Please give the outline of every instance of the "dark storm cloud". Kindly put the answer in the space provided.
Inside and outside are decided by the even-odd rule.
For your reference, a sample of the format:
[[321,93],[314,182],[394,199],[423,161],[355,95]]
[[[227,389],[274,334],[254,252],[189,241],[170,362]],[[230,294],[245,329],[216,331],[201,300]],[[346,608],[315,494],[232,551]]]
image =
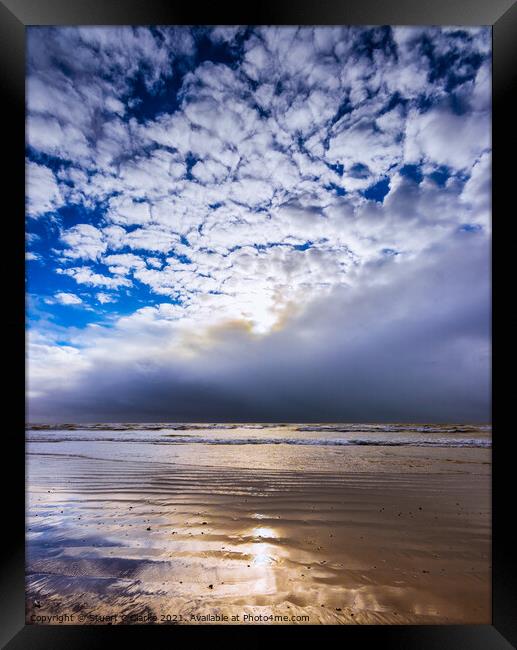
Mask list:
[[[342,290],[318,302],[288,323],[284,329],[259,340],[231,326],[219,332],[218,339],[186,362],[175,358],[173,353],[152,364],[128,362],[97,364],[83,375],[73,390],[60,389],[41,401],[33,400],[32,420],[74,417],[79,420],[138,421],[152,420],[193,421],[230,420],[283,421],[488,421],[490,408],[489,323],[489,252],[486,238],[474,233],[458,233],[455,242],[415,261],[401,265],[390,259],[353,290]],[[465,249],[465,240],[477,237],[478,241]]]

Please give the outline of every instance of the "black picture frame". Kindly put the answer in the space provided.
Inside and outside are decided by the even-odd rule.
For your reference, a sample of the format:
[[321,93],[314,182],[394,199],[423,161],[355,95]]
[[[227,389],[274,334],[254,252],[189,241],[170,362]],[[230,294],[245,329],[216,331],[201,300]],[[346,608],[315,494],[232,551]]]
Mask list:
[[[30,25],[183,24],[305,24],[493,25],[493,215],[502,222],[515,218],[507,206],[511,205],[514,169],[512,142],[515,106],[510,93],[517,85],[517,3],[513,0],[435,0],[430,4],[413,0],[270,0],[233,7],[219,2],[206,7],[198,3],[175,4],[166,0],[0,0],[0,86],[3,96],[4,128],[4,159],[8,160],[4,185],[4,271],[7,311],[3,314],[9,330],[4,341],[4,375],[7,393],[7,421],[3,434],[3,476],[12,468],[12,475],[4,487],[4,542],[0,615],[0,642],[9,650],[45,648],[101,648],[120,642],[129,633],[131,642],[168,647],[187,638],[189,643],[218,643],[224,634],[231,642],[258,645],[269,640],[292,643],[301,639],[325,643],[328,636],[352,649],[371,643],[390,648],[509,649],[517,644],[517,605],[515,579],[515,545],[511,530],[512,507],[504,501],[512,491],[512,431],[503,429],[504,405],[497,396],[493,419],[492,530],[493,582],[492,587],[492,626],[367,626],[259,627],[191,626],[183,628],[167,626],[47,626],[25,625],[24,539],[25,535],[25,378],[24,196],[25,120],[24,90],[25,78],[25,27]],[[512,257],[497,254],[492,276],[493,286],[510,271],[502,261]],[[506,357],[505,345],[493,345],[493,370],[500,355]],[[494,340],[500,324],[494,312]],[[495,227],[495,242],[500,237]]]

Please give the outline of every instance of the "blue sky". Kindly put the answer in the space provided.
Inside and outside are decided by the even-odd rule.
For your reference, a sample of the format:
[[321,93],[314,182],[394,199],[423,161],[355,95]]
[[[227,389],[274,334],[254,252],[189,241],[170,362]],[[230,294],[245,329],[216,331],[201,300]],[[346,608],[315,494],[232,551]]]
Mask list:
[[[488,406],[490,186],[491,36],[489,28],[203,27],[29,27],[27,61],[27,270],[30,410],[36,418],[135,419],[152,416],[171,419],[221,418],[332,419],[421,418],[486,419]],[[403,404],[410,386],[401,380],[394,394],[386,360],[376,347],[393,344],[412,319],[414,305],[424,298],[423,308],[397,357],[398,376],[417,374],[409,406]],[[365,370],[364,389],[358,397],[352,388],[354,363]],[[290,390],[272,389],[271,378],[284,372]],[[110,387],[99,397],[96,378],[110,377]],[[322,351],[323,342],[342,363],[338,369]],[[428,331],[428,354],[422,357],[421,331]],[[324,374],[325,382],[294,380]],[[379,381],[380,400],[368,397]],[[453,356],[457,367],[448,373],[444,367]],[[281,410],[287,394],[293,409]],[[476,329],[464,316],[475,313]]]

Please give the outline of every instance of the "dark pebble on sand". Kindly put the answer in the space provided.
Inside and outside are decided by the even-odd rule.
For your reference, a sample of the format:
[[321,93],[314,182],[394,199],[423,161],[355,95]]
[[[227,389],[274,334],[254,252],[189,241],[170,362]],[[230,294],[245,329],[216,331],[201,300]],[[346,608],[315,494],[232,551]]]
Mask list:
[[146,530],[149,531],[151,530],[151,527],[147,527]]
[[213,585],[211,583],[208,587],[209,589],[213,589]]

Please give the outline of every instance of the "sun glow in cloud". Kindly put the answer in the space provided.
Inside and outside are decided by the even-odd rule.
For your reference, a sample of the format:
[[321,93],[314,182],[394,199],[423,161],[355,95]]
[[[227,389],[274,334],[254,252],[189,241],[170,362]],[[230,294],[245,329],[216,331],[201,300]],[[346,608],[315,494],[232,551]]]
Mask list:
[[[461,377],[444,379],[440,361],[456,354],[458,368],[472,377],[479,404],[487,404],[487,268],[490,234],[490,30],[485,28],[340,28],[36,27],[28,29],[27,253],[30,327],[29,380],[35,416],[60,418],[57,412],[80,418],[159,416],[193,419],[205,403],[227,404],[206,417],[229,418],[235,402],[262,404],[262,413],[274,413],[272,379],[287,371],[283,383],[296,381],[290,404],[309,405],[320,389],[307,383],[317,362],[331,383],[315,411],[328,412],[346,401],[333,387],[347,385],[344,369],[357,379],[356,366],[372,369],[373,377],[386,377],[394,366],[384,347],[396,349],[395,333],[408,327],[407,363],[429,381],[429,405],[435,400],[439,383],[454,394]],[[444,322],[450,324],[429,348],[429,359],[420,358],[423,331],[438,332]],[[93,375],[110,377],[102,408]],[[369,357],[352,361],[356,350],[375,350],[377,370]],[[332,348],[340,372],[325,357],[320,345]],[[415,306],[423,296],[420,313],[426,321],[412,323]],[[258,383],[239,392],[252,375]],[[302,356],[311,366],[298,367]]]

